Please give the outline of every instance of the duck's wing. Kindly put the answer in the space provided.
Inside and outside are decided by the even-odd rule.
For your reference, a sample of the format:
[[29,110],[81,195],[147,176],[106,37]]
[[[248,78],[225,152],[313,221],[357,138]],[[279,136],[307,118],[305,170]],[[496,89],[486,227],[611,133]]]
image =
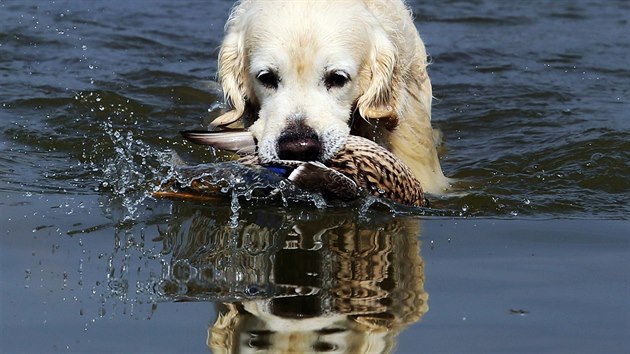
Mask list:
[[256,142],[251,133],[243,130],[225,131],[216,132],[197,130],[180,131],[180,133],[184,138],[194,143],[202,145],[209,145],[219,149],[227,150],[241,154],[250,154],[255,152],[256,148]]
[[360,187],[364,189],[369,193],[378,197],[384,197],[401,204],[415,206],[425,206],[427,202],[420,182],[406,164],[392,153],[371,141],[360,137],[349,136],[344,147],[328,163],[329,167],[351,178]]
[[335,199],[347,201],[355,199],[359,197],[359,188],[355,182],[343,174],[318,162],[311,161],[302,163],[291,172],[288,177],[295,185],[305,190],[321,193],[325,199]]

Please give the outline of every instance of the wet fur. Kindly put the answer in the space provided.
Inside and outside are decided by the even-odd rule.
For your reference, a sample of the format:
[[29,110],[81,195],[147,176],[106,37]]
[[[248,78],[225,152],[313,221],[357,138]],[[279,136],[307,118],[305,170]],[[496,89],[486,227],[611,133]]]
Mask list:
[[[226,26],[226,35],[219,54],[219,76],[226,98],[232,109],[212,122],[215,127],[243,125],[252,132],[258,143],[258,152],[264,161],[278,159],[278,138],[295,122],[306,124],[318,134],[321,145],[319,160],[326,161],[342,148],[350,132],[373,139],[391,151],[407,164],[428,193],[442,193],[449,185],[441,170],[430,121],[432,90],[426,68],[427,64],[425,47],[414,25],[410,11],[401,0],[350,0],[286,1],[242,0],[235,5]],[[350,81],[341,87],[327,87],[322,78],[335,69],[349,74]],[[264,87],[256,77],[265,69],[278,73],[279,81],[277,88]]]

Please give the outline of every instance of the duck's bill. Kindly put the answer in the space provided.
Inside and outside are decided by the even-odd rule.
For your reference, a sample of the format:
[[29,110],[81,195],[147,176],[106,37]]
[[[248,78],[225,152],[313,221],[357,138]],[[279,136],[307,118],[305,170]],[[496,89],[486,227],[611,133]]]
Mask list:
[[220,149],[241,153],[251,153],[255,152],[256,146],[256,142],[251,133],[247,131],[227,131],[215,132],[196,130],[180,131],[180,133],[184,138],[196,144],[207,145]]

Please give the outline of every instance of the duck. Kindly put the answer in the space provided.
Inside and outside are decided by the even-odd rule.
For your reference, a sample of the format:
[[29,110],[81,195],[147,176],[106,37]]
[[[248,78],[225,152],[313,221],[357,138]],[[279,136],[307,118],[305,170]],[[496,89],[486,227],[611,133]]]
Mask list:
[[196,144],[206,145],[236,153],[238,157],[238,163],[261,166],[289,180],[298,187],[307,191],[320,193],[324,199],[348,201],[356,199],[366,193],[381,198],[385,198],[402,205],[417,207],[425,207],[428,203],[421,184],[407,165],[387,149],[368,139],[354,135],[349,135],[343,147],[328,161],[305,161],[283,160],[262,161],[256,152],[256,141],[251,132],[244,130],[208,131],[189,130],[180,132],[185,139]]

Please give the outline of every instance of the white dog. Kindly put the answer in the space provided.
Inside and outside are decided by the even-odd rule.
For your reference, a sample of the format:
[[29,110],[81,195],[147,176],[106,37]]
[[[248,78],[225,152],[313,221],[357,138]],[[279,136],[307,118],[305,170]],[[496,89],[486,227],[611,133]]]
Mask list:
[[219,78],[231,110],[211,123],[215,128],[238,124],[249,128],[258,142],[258,150],[262,160],[289,159],[326,161],[344,145],[346,137],[351,133],[374,139],[403,160],[413,171],[429,193],[442,193],[448,186],[448,180],[443,175],[437,155],[433,131],[430,123],[432,91],[427,71],[427,57],[424,45],[414,25],[410,11],[401,0],[242,0],[235,5],[226,25],[226,35],[219,54]]

